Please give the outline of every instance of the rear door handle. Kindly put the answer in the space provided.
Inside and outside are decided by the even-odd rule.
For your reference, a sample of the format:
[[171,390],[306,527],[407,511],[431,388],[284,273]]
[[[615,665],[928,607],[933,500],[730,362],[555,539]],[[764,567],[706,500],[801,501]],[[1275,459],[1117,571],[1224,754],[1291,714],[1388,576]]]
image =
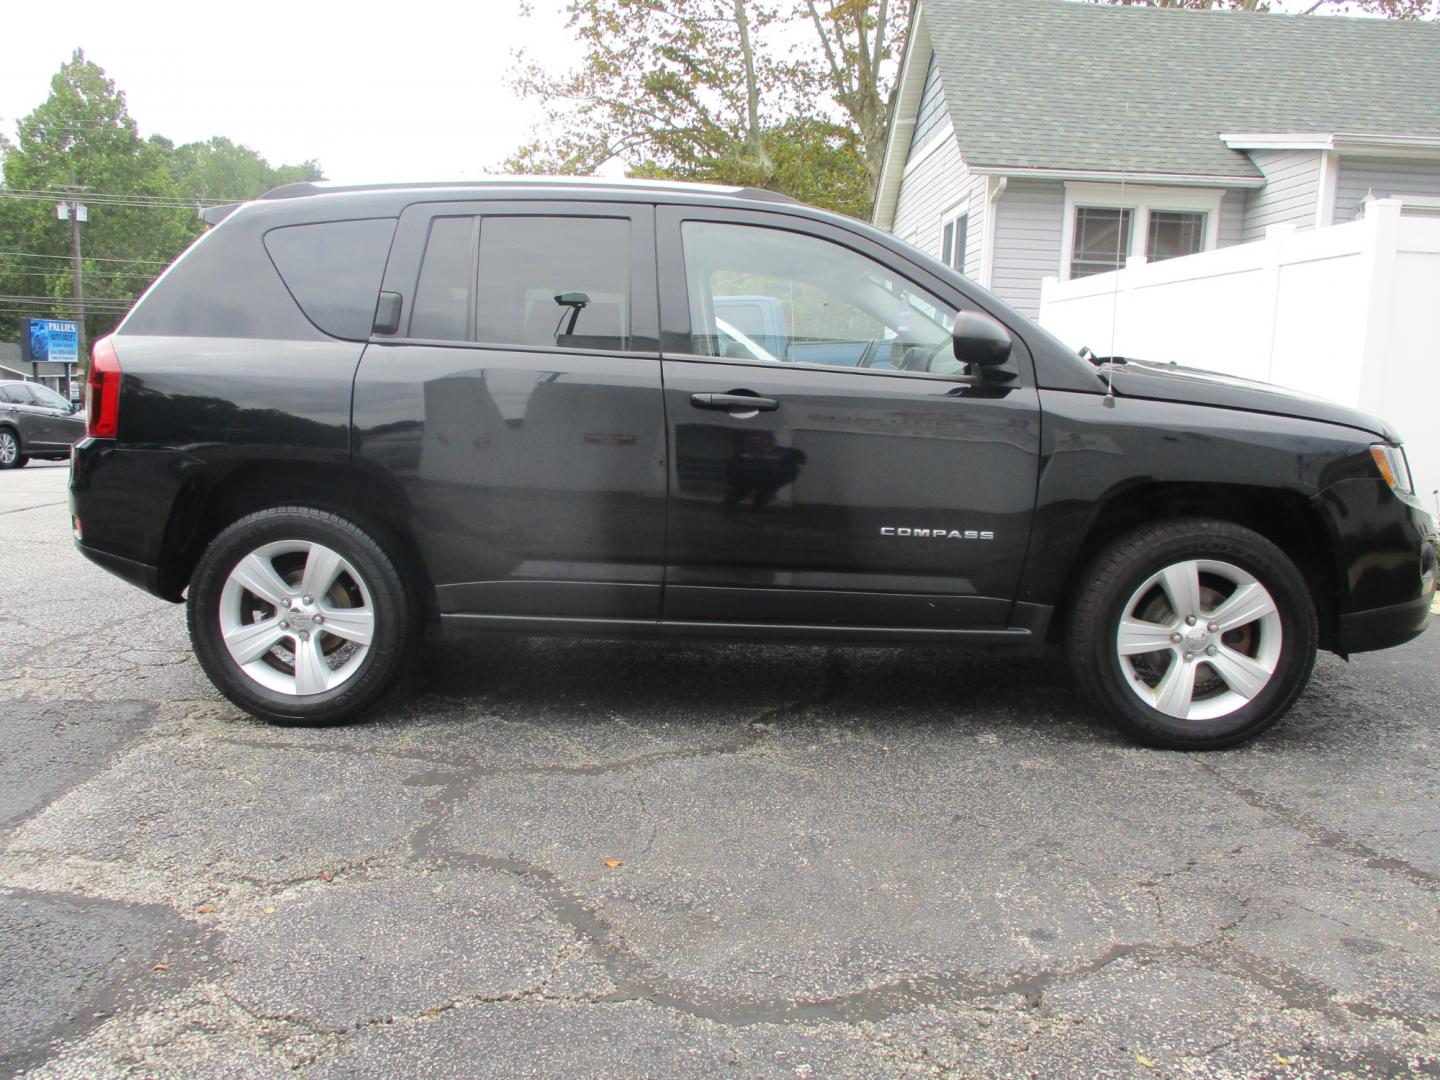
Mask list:
[[691,405],[701,409],[745,411],[776,411],[779,407],[779,403],[776,399],[737,393],[697,393],[691,395]]

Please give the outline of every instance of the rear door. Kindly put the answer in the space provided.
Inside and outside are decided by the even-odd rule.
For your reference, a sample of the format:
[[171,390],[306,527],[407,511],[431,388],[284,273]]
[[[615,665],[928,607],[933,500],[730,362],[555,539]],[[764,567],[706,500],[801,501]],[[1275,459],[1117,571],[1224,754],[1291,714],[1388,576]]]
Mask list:
[[73,419],[71,407],[62,396],[42,384],[29,384],[27,388],[35,400],[37,422],[42,426],[44,433],[43,438],[51,447],[61,449],[69,446],[83,435],[83,425]]
[[634,203],[499,201],[412,205],[401,217],[383,286],[382,305],[399,304],[393,333],[376,334],[364,352],[355,383],[353,425],[356,464],[392,473],[403,491],[445,615],[510,620],[527,617],[655,620],[659,614],[663,567],[666,466],[661,372],[658,358],[653,207]]
[[949,336],[957,309],[977,306],[940,280],[849,231],[787,214],[664,206],[659,211],[664,367],[672,466],[665,618],[669,619],[954,630],[1005,626],[1024,560],[1036,490],[1039,412],[1028,353],[1016,337],[1016,380],[976,386],[962,379]]

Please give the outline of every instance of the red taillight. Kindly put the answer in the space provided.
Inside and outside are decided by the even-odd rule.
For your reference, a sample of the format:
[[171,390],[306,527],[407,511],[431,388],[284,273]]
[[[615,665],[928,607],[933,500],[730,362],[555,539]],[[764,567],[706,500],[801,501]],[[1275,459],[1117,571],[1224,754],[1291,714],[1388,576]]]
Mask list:
[[94,342],[92,349],[91,361],[86,385],[87,435],[94,437],[115,438],[118,431],[118,411],[122,373],[111,335]]

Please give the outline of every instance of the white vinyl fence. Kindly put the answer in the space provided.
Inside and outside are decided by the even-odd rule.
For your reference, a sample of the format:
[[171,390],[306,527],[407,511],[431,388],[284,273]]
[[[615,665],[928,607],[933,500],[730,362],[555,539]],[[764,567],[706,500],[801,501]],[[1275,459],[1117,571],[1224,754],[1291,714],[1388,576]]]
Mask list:
[[1356,407],[1384,418],[1404,436],[1417,489],[1433,511],[1435,489],[1440,483],[1440,215],[1403,214],[1400,200],[1372,200],[1363,220],[1300,233],[1291,226],[1272,226],[1264,240],[1151,264],[1133,262],[1121,271],[1062,282],[1047,278],[1042,289],[1041,324],[1072,347],[1088,346],[1099,354],[1178,363],[1273,383]]

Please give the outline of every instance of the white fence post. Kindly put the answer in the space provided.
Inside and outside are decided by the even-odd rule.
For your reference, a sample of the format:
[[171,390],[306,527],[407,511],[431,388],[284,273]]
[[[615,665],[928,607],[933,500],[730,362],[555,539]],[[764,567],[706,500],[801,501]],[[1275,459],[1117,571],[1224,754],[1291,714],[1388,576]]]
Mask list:
[[1264,238],[1258,250],[1261,275],[1260,294],[1266,298],[1265,307],[1269,317],[1262,320],[1258,353],[1264,360],[1264,381],[1273,381],[1276,335],[1280,312],[1281,290],[1281,271],[1289,243],[1298,231],[1294,223],[1278,223],[1267,226]]
[[1363,322],[1362,355],[1356,358],[1361,370],[1358,403],[1360,408],[1377,413],[1381,411],[1384,380],[1384,366],[1388,357],[1390,332],[1390,302],[1394,284],[1402,204],[1399,199],[1378,199],[1367,202],[1364,220],[1364,236],[1361,258],[1363,270],[1361,281],[1367,285],[1358,298],[1361,307],[1357,315]]

